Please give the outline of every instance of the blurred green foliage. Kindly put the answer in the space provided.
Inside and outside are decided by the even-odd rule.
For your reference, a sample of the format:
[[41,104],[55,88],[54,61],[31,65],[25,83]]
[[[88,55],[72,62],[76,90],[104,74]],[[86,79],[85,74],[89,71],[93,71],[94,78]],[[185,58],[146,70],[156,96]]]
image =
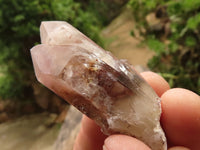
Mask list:
[[[181,87],[189,89],[199,94],[200,94],[200,33],[200,0],[153,0],[149,1],[143,0],[130,0],[128,5],[131,7],[137,23],[136,28],[138,28],[140,32],[140,35],[144,37],[144,42],[148,45],[151,50],[155,51],[156,55],[149,62],[149,67],[154,71],[160,72],[161,75],[170,83],[171,87]],[[147,16],[153,13],[157,19],[151,17],[151,23],[147,21]],[[153,27],[150,24],[155,20],[160,22]],[[160,25],[162,27],[159,30]]]
[[102,26],[103,21],[98,18],[97,13],[92,12],[91,9],[84,9],[83,4],[79,2],[72,0],[0,0],[0,48],[0,97],[4,99],[16,99],[25,100],[34,98],[32,83],[35,79],[33,71],[32,64],[30,56],[30,48],[36,44],[40,42],[39,35],[39,28],[41,21],[48,20],[62,20],[66,21],[70,23],[88,36],[100,45],[104,45],[99,35],[99,32]]
[[81,2],[83,4],[82,6],[86,11],[93,12],[98,19],[105,25],[106,25],[113,19],[121,12],[121,8],[129,1],[127,0],[76,0],[77,2]]

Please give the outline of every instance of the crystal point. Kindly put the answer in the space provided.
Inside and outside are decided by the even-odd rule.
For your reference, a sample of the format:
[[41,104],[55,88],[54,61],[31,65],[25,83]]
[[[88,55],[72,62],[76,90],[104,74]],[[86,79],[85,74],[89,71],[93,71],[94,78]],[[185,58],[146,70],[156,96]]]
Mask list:
[[160,99],[149,85],[144,80],[127,62],[118,59],[108,52],[104,50],[72,26],[65,22],[59,21],[51,21],[49,22],[42,22],[40,29],[42,44],[36,46],[31,49],[31,53],[35,71],[38,80],[47,87],[53,91],[58,95],[73,105],[83,113],[95,121],[101,127],[103,132],[108,135],[117,133],[126,134],[137,138],[145,143],[153,150],[167,150],[166,138],[160,124],[160,118],[161,112]]

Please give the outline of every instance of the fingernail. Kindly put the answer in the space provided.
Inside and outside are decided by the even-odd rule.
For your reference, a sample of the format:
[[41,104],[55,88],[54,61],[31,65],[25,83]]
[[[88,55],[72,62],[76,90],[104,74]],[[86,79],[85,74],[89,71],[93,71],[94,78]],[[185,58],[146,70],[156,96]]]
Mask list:
[[108,150],[104,144],[103,146],[103,150]]

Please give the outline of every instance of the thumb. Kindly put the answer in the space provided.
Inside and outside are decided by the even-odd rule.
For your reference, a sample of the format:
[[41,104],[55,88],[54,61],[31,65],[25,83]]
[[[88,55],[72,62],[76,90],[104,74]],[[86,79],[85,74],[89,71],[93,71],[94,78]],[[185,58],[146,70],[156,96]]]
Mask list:
[[138,140],[135,138],[129,136],[123,135],[113,135],[106,138],[106,140],[104,142],[103,150],[150,150],[150,148],[142,142]]

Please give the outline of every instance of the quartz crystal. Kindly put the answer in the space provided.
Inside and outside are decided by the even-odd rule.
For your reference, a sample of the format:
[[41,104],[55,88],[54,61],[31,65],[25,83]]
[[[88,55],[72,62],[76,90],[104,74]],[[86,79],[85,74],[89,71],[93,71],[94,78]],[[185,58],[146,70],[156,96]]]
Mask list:
[[109,52],[104,50],[68,23],[61,21],[48,21],[46,22],[42,22],[40,29],[41,39],[42,44],[36,46],[31,49],[31,53],[34,67],[37,78],[39,81],[58,95],[67,101],[96,122],[101,127],[103,132],[108,135],[118,133],[133,136],[147,144],[152,150],[167,150],[166,138],[160,124],[160,118],[161,112],[160,99],[154,91],[132,67],[129,63],[124,60],[120,60],[115,57]]

